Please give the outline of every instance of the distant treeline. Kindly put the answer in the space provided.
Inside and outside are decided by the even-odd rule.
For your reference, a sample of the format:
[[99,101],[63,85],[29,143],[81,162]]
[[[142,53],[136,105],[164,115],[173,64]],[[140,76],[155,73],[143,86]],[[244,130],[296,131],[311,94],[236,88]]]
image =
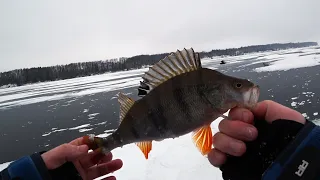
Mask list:
[[313,46],[317,46],[319,44],[316,42],[302,42],[300,43],[288,43],[282,44],[278,43],[262,45],[258,45],[248,46],[237,48],[230,48],[222,50],[213,50],[209,52],[202,52],[201,57],[206,57],[221,56],[225,55],[232,56],[242,55],[244,54],[256,52],[273,51],[289,49],[293,48],[297,48]]
[[[169,54],[170,53],[162,53],[164,54],[143,55],[139,55],[128,58],[123,58],[113,59],[101,61],[86,62],[80,63],[73,63],[66,65],[61,65],[46,67],[42,67],[23,69],[19,69],[11,71],[5,72],[0,73],[0,86],[11,84],[17,85],[18,86],[29,83],[67,79],[84,76],[87,76],[95,74],[101,74],[106,72],[110,72],[140,68],[144,66],[152,65]],[[209,52],[200,52],[200,58],[208,57],[228,55],[229,56],[235,56],[244,54],[248,53],[280,50],[294,48],[298,48],[312,46],[316,46],[319,44],[316,42],[304,42],[300,43],[287,43],[283,44],[275,43],[277,44],[258,45],[235,48],[213,50]]]

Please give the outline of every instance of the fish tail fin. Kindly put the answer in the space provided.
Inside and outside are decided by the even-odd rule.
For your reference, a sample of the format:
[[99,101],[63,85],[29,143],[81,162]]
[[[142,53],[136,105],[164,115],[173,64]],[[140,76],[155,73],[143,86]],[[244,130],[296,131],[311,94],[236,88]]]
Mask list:
[[105,140],[106,142],[105,138],[97,137],[94,135],[90,134],[90,135],[83,136],[83,142],[81,143],[88,145],[89,149],[92,149],[94,151],[101,151],[101,153],[107,154],[109,152],[105,146],[104,145]]
[[[109,153],[111,150],[122,145],[120,141],[119,143],[117,139],[114,139],[114,134],[112,134],[106,137],[102,138],[103,137],[98,137],[94,135],[90,134],[92,135],[88,135],[84,136],[83,137],[82,143],[88,145],[89,149],[91,149],[95,151],[100,151],[105,154]],[[120,105],[120,123],[122,122],[129,110],[133,105],[135,101],[129,97],[120,92],[119,94],[118,92],[118,101]]]

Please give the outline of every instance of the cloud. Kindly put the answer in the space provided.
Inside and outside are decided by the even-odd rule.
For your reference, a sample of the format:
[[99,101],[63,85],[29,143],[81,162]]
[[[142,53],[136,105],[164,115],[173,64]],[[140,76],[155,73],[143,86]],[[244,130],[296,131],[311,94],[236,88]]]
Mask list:
[[24,1],[0,1],[0,71],[10,70],[16,68],[53,65],[75,62],[100,60],[119,57],[126,57],[140,54],[170,52],[182,47],[193,47],[198,51],[247,45],[278,42],[315,41],[320,40],[320,22],[317,18],[320,14],[317,8],[320,4],[319,0],[308,0],[304,1],[292,0],[284,0],[280,1],[272,0],[262,2],[253,0],[233,1],[204,0],[200,1],[183,0],[169,1],[171,0],[156,1],[138,0],[134,1],[122,0],[112,2],[99,0],[90,2],[82,0],[66,1],[59,0],[51,2],[38,0]]

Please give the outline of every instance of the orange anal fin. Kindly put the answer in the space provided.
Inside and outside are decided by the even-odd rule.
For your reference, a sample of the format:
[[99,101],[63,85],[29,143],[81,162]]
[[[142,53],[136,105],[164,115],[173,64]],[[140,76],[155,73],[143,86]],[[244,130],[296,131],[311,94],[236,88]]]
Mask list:
[[193,141],[200,152],[204,155],[208,154],[209,152],[212,148],[212,131],[210,125],[206,125],[198,129],[193,132],[193,136],[192,137]]
[[140,148],[140,149],[143,153],[146,159],[148,159],[148,155],[152,148],[152,141],[145,141],[143,142],[139,142],[135,144]]

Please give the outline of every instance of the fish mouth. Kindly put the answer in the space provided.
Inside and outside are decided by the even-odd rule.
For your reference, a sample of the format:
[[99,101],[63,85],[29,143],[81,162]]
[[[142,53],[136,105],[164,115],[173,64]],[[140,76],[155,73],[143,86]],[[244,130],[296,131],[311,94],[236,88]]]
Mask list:
[[245,108],[246,107],[250,109],[254,108],[256,105],[258,101],[260,94],[260,89],[258,85],[255,85],[243,94]]

